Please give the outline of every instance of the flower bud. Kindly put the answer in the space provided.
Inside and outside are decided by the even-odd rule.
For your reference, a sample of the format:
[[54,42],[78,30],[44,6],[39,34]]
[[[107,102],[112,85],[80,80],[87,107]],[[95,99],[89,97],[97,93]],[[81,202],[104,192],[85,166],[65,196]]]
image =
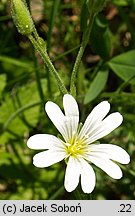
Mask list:
[[103,8],[107,0],[87,0],[87,4],[88,6],[89,12],[92,12],[96,14],[100,12]]
[[11,0],[11,11],[13,20],[19,32],[24,35],[30,35],[33,31],[33,29],[34,25],[29,11],[25,3],[23,2],[25,1],[19,0]]

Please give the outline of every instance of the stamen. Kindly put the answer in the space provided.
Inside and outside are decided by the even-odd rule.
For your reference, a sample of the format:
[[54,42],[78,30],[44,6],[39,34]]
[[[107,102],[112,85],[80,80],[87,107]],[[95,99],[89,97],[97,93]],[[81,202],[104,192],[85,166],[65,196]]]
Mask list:
[[72,156],[71,155],[75,157],[77,157],[79,155],[84,155],[84,152],[85,154],[88,150],[88,146],[82,139],[78,139],[77,135],[73,137],[72,138],[72,139],[67,142],[69,143],[65,143],[66,147],[66,151],[68,156]]

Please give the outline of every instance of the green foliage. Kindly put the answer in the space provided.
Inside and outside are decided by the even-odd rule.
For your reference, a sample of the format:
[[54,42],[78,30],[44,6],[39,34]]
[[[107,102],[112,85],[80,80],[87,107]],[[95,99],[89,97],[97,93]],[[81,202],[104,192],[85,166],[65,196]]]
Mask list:
[[113,36],[110,30],[108,21],[107,21],[105,17],[100,15],[101,16],[96,17],[94,25],[92,32],[91,39],[91,45],[94,52],[94,53],[98,53],[102,58],[106,60],[110,57],[112,44],[113,40]]
[[122,0],[116,1],[118,0],[113,0],[113,3],[119,6],[128,6],[128,4],[130,1],[131,0],[126,1],[128,0]]
[[135,50],[133,50],[128,52],[127,52],[119,55],[111,59],[108,64],[109,64],[110,68],[122,79],[125,81],[128,81],[130,83],[135,84]]
[[99,13],[103,8],[107,0],[99,0],[101,1],[95,0],[87,0],[87,3],[89,10],[90,13],[95,12],[95,13]]
[[106,85],[108,77],[108,70],[101,70],[103,71],[98,71],[97,75],[96,75],[91,84],[89,89],[88,90],[88,91],[85,96],[84,100],[84,104],[86,104],[90,102],[96,98],[97,98],[97,97],[102,91]]
[[[16,94],[16,96],[8,95],[5,97],[5,100],[2,104],[0,108],[0,116],[1,116],[0,120],[0,124],[3,125],[3,129],[6,132],[6,129],[10,130],[11,133],[7,136],[7,134],[8,133],[3,133],[0,143],[1,144],[6,141],[11,137],[13,137],[14,132],[17,135],[23,136],[23,134],[29,131],[29,127],[33,127],[37,124],[39,113],[39,106],[35,106],[31,107],[32,108],[24,111],[26,112],[21,113],[18,115],[14,116],[14,112],[15,114],[17,108],[18,110],[21,106],[21,108],[27,105],[33,104],[38,101],[39,101],[39,95],[36,86],[36,82],[33,83],[25,85],[25,87],[20,87],[18,91],[14,94]],[[15,117],[13,119],[12,116],[13,116]],[[9,108],[10,106],[10,110]]]
[[0,75],[0,99],[2,95],[2,92],[4,89],[6,85],[6,76],[7,75],[4,74]]
[[83,33],[86,29],[88,24],[88,22],[87,24],[89,16],[89,12],[88,7],[86,1],[85,1],[82,7],[80,17],[80,27]]

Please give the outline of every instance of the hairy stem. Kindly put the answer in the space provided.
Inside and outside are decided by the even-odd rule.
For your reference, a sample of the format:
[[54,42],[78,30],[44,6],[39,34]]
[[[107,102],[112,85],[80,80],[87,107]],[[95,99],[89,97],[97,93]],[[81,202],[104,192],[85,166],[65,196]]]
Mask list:
[[34,47],[40,54],[44,62],[49,70],[53,75],[56,80],[59,87],[59,89],[62,94],[66,94],[67,92],[67,90],[65,86],[58,73],[54,67],[54,66],[51,61],[49,56],[46,50],[44,49],[43,48],[38,41],[36,41],[34,37],[31,35],[30,34],[29,38]]
[[74,96],[76,96],[76,87],[75,87],[77,75],[80,65],[82,57],[84,53],[86,46],[88,43],[90,35],[92,28],[95,15],[96,14],[91,13],[90,17],[89,18],[89,23],[87,27],[86,31],[84,31],[82,39],[82,42],[76,58],[76,61],[75,61],[71,77],[70,88],[70,93]]

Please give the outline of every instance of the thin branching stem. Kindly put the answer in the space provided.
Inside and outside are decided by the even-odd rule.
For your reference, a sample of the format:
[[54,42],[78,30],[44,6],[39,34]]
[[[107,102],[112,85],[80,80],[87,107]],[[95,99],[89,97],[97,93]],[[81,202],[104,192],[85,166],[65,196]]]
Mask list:
[[52,73],[56,80],[59,87],[60,92],[64,95],[65,94],[67,93],[67,90],[64,84],[55,68],[51,61],[49,56],[46,50],[41,47],[43,46],[40,46],[39,42],[35,40],[35,38],[31,35],[30,34],[29,38],[34,47],[40,54],[44,62],[51,73]]
[[88,44],[89,39],[92,28],[95,15],[96,14],[91,13],[89,19],[89,23],[87,27],[86,31],[84,31],[82,39],[82,42],[76,58],[73,69],[71,77],[70,88],[70,93],[74,96],[76,96],[76,86],[75,88],[76,83],[77,75],[80,65],[82,58],[83,55],[87,44]]

